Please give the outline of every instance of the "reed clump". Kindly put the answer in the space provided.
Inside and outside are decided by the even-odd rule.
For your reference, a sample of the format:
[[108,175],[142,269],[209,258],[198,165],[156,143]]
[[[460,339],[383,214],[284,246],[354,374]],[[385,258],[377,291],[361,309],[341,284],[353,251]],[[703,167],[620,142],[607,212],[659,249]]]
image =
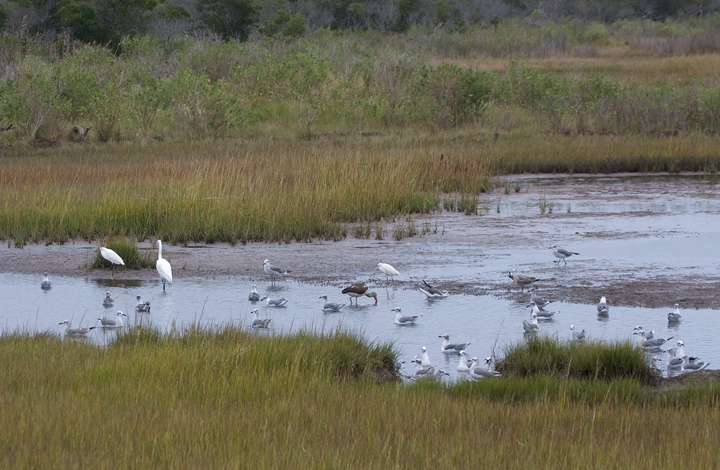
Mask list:
[[641,349],[633,346],[631,342],[621,342],[605,343],[592,341],[572,342],[560,341],[553,338],[540,336],[531,338],[524,342],[510,345],[504,350],[504,356],[497,364],[497,370],[507,376],[522,377],[545,375],[555,377],[596,380],[631,379],[648,384],[658,378],[659,373],[650,366],[644,353]]

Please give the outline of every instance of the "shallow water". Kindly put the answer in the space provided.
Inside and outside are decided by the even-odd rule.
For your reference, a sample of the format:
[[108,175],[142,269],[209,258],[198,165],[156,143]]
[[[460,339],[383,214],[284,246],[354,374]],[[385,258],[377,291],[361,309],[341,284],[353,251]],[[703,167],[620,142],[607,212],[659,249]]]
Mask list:
[[[272,319],[270,331],[257,334],[286,333],[305,328],[326,331],[339,327],[359,331],[370,341],[393,342],[405,361],[404,372],[413,373],[409,361],[426,345],[432,362],[456,377],[458,355],[440,353],[441,334],[449,334],[451,342],[471,342],[466,355],[481,358],[501,354],[506,345],[524,340],[522,320],[531,317],[525,303],[530,296],[509,291],[508,269],[543,278],[541,295],[567,301],[552,304],[548,309],[561,311],[552,321],[540,323],[541,334],[569,338],[571,323],[595,340],[630,340],[636,324],[656,331],[656,337],[672,337],[671,346],[683,339],[686,353],[712,362],[711,369],[720,367],[717,312],[708,308],[682,310],[682,323],[669,327],[666,317],[672,303],[718,306],[717,242],[720,238],[720,178],[712,176],[640,176],[576,177],[517,177],[521,192],[505,194],[502,187],[480,199],[488,211],[481,217],[442,212],[427,219],[448,233],[398,241],[349,240],[336,244],[325,243],[274,245],[272,257],[291,261],[312,272],[320,264],[328,268],[308,285],[284,278],[273,289],[268,281],[256,282],[260,295],[283,296],[291,300],[285,308],[270,308],[247,301],[253,281],[245,279],[176,279],[165,294],[159,281],[92,279],[52,276],[53,287],[48,293],[40,290],[41,274],[0,274],[0,328],[4,331],[23,329],[61,333],[60,321],[71,319],[74,327],[94,325],[103,314],[113,318],[118,309],[128,314],[128,324],[146,323],[164,331],[176,326],[237,324],[247,328],[252,319],[251,310],[255,307]],[[379,305],[367,298],[360,299],[360,307],[347,307],[340,313],[323,314],[321,295],[326,294],[330,302],[350,303],[341,293],[342,282],[363,279],[378,293]],[[401,266],[401,280],[417,289],[387,289],[375,265],[378,260]],[[609,296],[610,318],[598,319],[594,302],[618,285],[616,303],[666,305],[660,308],[616,306]],[[422,279],[437,279],[438,288],[450,290],[453,296],[429,302],[418,289]],[[555,243],[582,254],[568,259],[568,267],[558,268],[547,246]],[[395,326],[392,308],[401,307],[403,315],[423,315],[414,326]],[[245,253],[246,271],[262,277],[262,265],[239,247],[223,249]],[[87,340],[104,345],[115,333],[96,329]],[[152,302],[151,314],[134,313],[137,295]],[[101,307],[107,289],[117,299],[112,309]],[[553,202],[553,214],[540,214],[539,202]],[[652,293],[634,292],[635,286],[660,286]],[[109,276],[107,272],[95,272],[93,276]],[[168,247],[170,256],[180,247]]]
[[[95,325],[99,316],[113,317],[118,309],[128,314],[128,325],[143,322],[165,332],[174,326],[235,324],[247,327],[252,319],[251,310],[255,307],[272,319],[270,330],[257,334],[284,333],[307,329],[329,331],[339,326],[354,331],[360,331],[368,340],[394,343],[406,364],[402,371],[412,374],[414,368],[408,362],[425,345],[433,363],[455,376],[459,355],[440,353],[440,334],[449,334],[451,342],[472,342],[467,351],[468,357],[484,358],[492,355],[494,345],[498,356],[508,344],[524,341],[522,319],[530,319],[526,303],[499,299],[493,296],[452,295],[448,298],[430,301],[418,290],[377,289],[379,301],[376,307],[370,298],[361,298],[359,307],[346,307],[339,313],[322,313],[320,295],[327,294],[331,302],[349,303],[336,287],[299,284],[288,280],[279,281],[274,289],[268,282],[257,285],[260,296],[268,294],[273,298],[285,297],[290,300],[285,308],[267,308],[262,302],[252,303],[246,299],[253,283],[239,280],[177,280],[163,294],[161,282],[90,280],[55,276],[50,292],[39,289],[42,276],[0,274],[5,308],[0,315],[3,332],[21,329],[62,333],[61,321],[69,319],[74,327]],[[671,343],[682,338],[687,353],[720,364],[720,355],[714,341],[720,330],[712,320],[717,314],[711,310],[683,311],[683,321],[676,327],[667,326],[667,309],[654,309],[611,307],[609,319],[599,319],[594,306],[559,303],[550,305],[547,309],[561,311],[552,321],[540,322],[541,334],[569,338],[571,324],[588,332],[589,339],[618,340],[632,338],[633,327],[639,324],[656,331],[656,337],[675,336]],[[403,314],[422,315],[414,326],[397,326],[391,310],[400,306]],[[103,345],[114,336],[114,331],[97,329],[88,334],[88,341]],[[142,314],[134,311],[137,295],[152,302],[151,314]],[[116,299],[114,307],[106,309],[101,305],[107,289]]]

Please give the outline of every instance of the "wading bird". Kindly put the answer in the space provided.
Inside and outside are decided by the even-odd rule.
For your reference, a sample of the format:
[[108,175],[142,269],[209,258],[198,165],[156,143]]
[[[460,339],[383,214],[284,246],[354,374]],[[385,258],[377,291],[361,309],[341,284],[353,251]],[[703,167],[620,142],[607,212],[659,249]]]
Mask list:
[[156,262],[156,268],[161,278],[163,285],[163,291],[165,293],[166,283],[172,283],[172,269],[170,263],[162,257],[162,243],[159,238],[156,243],[158,248],[158,259]]
[[113,250],[105,247],[100,247],[100,253],[102,257],[111,263],[111,280],[115,279],[114,278],[114,267],[117,263],[117,265],[125,265],[125,263],[121,257]]
[[548,249],[553,249],[553,255],[558,258],[557,262],[559,267],[559,261],[563,261],[565,265],[567,265],[566,258],[567,258],[573,255],[579,255],[579,253],[573,252],[557,247],[557,245],[553,245]]

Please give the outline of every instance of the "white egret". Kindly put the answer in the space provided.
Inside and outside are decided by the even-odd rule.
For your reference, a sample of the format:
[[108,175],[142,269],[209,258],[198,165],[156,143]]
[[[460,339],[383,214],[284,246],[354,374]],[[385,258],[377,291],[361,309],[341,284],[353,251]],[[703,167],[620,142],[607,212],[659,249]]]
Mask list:
[[114,251],[105,247],[100,247],[100,253],[102,257],[111,263],[111,279],[114,279],[114,267],[117,263],[117,265],[125,265],[125,263],[121,257]]
[[393,282],[393,288],[394,286],[394,276],[399,275],[399,272],[392,266],[386,263],[378,263],[378,267],[381,272],[386,275],[386,280],[389,284],[389,278],[391,278]]
[[162,280],[163,286],[163,293],[165,290],[166,282],[172,283],[172,269],[170,263],[162,257],[162,243],[159,238],[156,243],[158,248],[158,259],[156,262],[156,268]]

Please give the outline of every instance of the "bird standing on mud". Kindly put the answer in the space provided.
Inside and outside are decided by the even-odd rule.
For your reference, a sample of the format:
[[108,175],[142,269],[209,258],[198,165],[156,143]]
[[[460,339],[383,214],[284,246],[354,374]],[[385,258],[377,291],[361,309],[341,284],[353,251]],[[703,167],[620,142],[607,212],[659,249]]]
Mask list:
[[111,280],[114,280],[114,267],[117,263],[117,265],[125,265],[125,263],[121,257],[113,250],[105,247],[100,247],[100,253],[102,257],[111,263]]
[[275,277],[285,276],[291,272],[287,270],[271,265],[269,260],[265,258],[263,266],[265,273],[271,276],[271,282],[274,286]]
[[548,249],[553,249],[553,255],[558,258],[557,262],[559,267],[560,261],[564,261],[564,265],[567,265],[566,257],[567,258],[573,255],[579,255],[579,253],[573,252],[557,247],[557,245],[553,245]]

